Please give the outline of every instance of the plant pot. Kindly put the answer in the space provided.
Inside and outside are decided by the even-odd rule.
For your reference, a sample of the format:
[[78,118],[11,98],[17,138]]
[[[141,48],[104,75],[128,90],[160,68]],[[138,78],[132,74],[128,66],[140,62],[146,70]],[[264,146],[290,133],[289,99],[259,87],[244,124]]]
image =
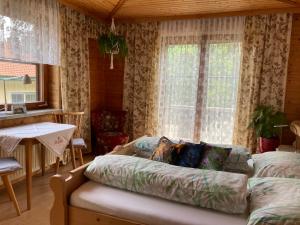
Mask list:
[[279,146],[280,142],[279,138],[277,137],[270,138],[266,138],[260,137],[259,140],[259,149],[261,153],[267,152],[270,151],[275,151],[278,146]]

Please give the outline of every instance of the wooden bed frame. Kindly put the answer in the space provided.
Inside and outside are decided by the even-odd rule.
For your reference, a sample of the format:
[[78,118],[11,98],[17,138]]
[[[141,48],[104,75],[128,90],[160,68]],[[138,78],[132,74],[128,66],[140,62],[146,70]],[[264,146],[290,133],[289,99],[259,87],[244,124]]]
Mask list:
[[[55,199],[50,214],[50,224],[53,225],[147,225],[132,221],[131,221],[106,214],[103,214],[85,209],[77,207],[71,206],[69,203],[70,196],[79,186],[88,181],[88,179],[84,176],[84,172],[89,164],[89,163],[77,168],[69,172],[69,176],[55,175],[50,179],[50,186],[54,194]],[[119,154],[122,147],[126,148],[136,142],[139,139],[136,139],[129,143],[122,146],[117,146],[113,151],[107,154]],[[150,136],[148,135],[142,137]]]
[[72,206],[69,203],[70,196],[74,190],[76,190],[81,184],[85,183],[88,179],[83,174],[86,168],[90,164],[86,164],[71,171],[69,177],[64,177],[61,175],[56,175],[52,177],[50,181],[50,185],[54,193],[55,200],[50,214],[50,224],[53,225],[139,225],[142,223],[138,223],[106,214],[103,214],[96,212]]

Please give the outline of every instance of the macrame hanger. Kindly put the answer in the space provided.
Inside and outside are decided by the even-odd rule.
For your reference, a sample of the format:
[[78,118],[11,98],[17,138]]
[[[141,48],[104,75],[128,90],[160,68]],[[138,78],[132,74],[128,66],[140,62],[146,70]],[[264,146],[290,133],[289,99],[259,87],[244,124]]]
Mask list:
[[114,18],[112,18],[111,26],[110,31],[111,29],[111,32],[115,34],[116,33],[116,29],[114,21]]

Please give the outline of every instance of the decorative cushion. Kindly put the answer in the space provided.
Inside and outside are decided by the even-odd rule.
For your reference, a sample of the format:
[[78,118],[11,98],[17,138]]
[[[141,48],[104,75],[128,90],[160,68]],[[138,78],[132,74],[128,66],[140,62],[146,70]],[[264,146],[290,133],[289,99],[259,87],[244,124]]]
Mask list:
[[251,168],[249,167],[248,160],[251,159],[251,155],[247,149],[241,146],[232,146],[232,149],[227,159],[224,164],[224,171],[240,173],[249,174],[251,173]]
[[173,157],[172,158],[172,164],[179,166],[195,168],[199,166],[201,158],[202,157],[204,152],[205,144],[201,143],[202,144],[197,144],[181,141],[180,140],[180,144],[176,146],[176,151],[172,152]]
[[249,179],[249,185],[250,199],[250,211],[251,213],[249,218],[248,225],[293,225],[300,224],[300,180],[296,179],[284,178],[270,178],[253,178]]
[[157,148],[154,151],[151,157],[150,158],[151,160],[163,162],[168,163],[172,163],[172,151],[176,150],[175,149],[175,143],[174,143],[170,140],[164,136],[160,138]]
[[122,132],[126,119],[126,111],[115,111],[103,110],[101,111],[92,113],[92,119],[93,123],[92,124],[95,130],[96,128],[98,134],[98,132],[118,131]]
[[216,170],[220,171],[224,169],[223,168],[224,164],[228,157],[231,151],[231,148],[227,148],[215,146],[210,144],[207,144],[203,142],[199,143],[201,144],[205,144],[204,155],[201,161],[199,168],[202,169]]
[[73,138],[72,140],[72,144],[75,148],[79,148],[83,149],[84,148],[86,149],[87,147],[85,142],[83,138]]
[[139,138],[134,144],[135,151],[137,156],[145,158],[150,158],[152,155],[154,151],[158,146],[158,145],[160,138],[161,137],[141,137],[143,138]]
[[286,152],[281,152],[276,151],[272,152],[268,152],[260,154],[256,154],[252,155],[252,156],[254,163],[254,176],[257,177],[275,177],[296,178],[300,179],[300,154],[298,153]]
[[12,157],[7,157],[9,158],[0,158],[0,174],[8,173],[16,171],[22,168],[22,167],[17,160]]
[[124,145],[117,145],[110,154],[123,155],[134,155],[136,154],[135,145],[136,142],[148,136],[143,136],[139,138]]
[[238,214],[244,213],[247,207],[247,176],[242,174],[238,174],[181,167],[137,157],[118,155],[107,155],[97,157],[90,164],[84,174],[91,180],[110,186],[130,191],[166,199],[195,206],[213,209],[229,213]]

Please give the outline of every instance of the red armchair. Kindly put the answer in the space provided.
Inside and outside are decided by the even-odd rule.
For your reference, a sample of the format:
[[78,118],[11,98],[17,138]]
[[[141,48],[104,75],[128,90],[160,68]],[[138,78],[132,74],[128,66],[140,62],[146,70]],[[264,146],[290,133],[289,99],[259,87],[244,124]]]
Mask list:
[[124,133],[124,129],[126,120],[126,116],[127,112],[125,111],[118,111],[103,110],[97,111],[92,113],[91,117],[92,133],[93,138],[96,145],[96,154],[104,154],[113,150],[115,146],[124,144],[128,143],[129,137],[128,135]]

